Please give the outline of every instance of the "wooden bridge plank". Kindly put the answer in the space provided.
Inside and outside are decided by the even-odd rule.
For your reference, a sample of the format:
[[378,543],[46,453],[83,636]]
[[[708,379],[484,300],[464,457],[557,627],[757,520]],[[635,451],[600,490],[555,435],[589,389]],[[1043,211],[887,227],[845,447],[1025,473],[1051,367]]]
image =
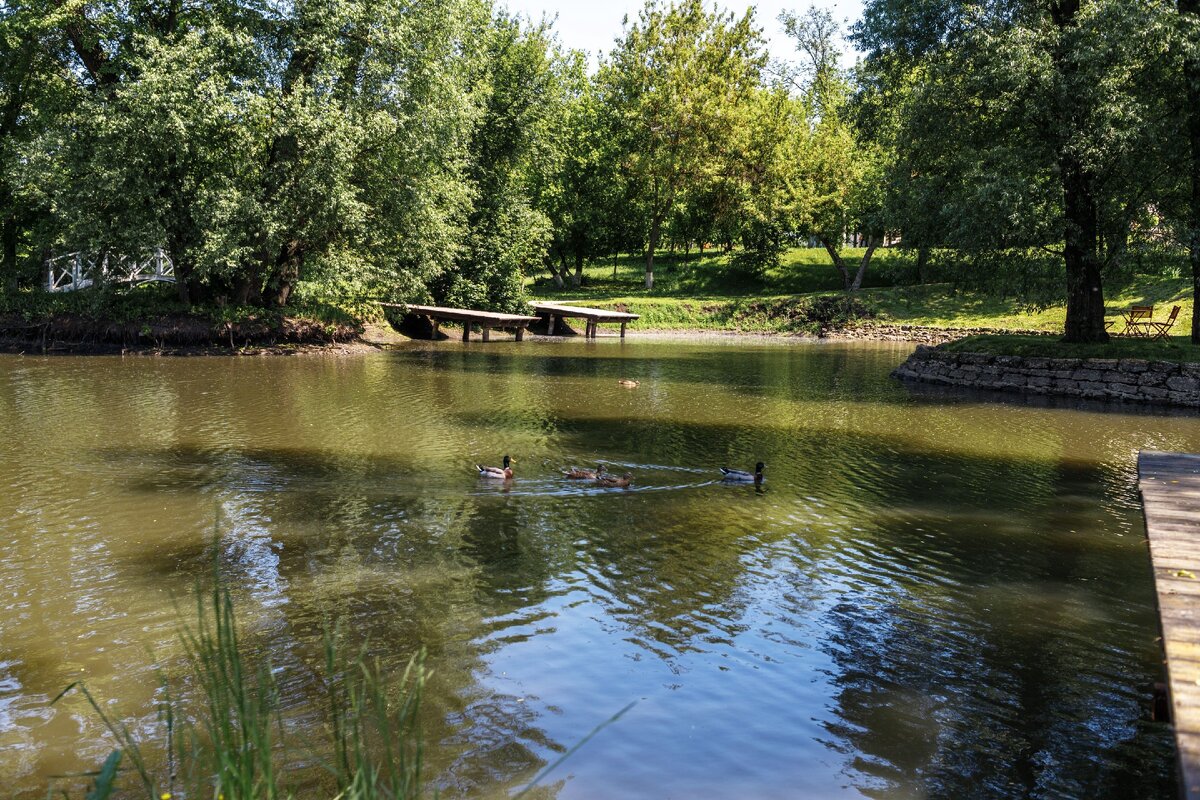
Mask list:
[[548,317],[548,331],[552,336],[555,326],[556,317],[586,319],[585,338],[596,338],[598,322],[620,322],[620,338],[624,339],[628,322],[638,320],[640,315],[602,309],[545,302],[534,302],[530,304],[539,314]]
[[539,317],[466,309],[418,305],[410,304],[380,303],[381,306],[399,309],[406,312],[436,318],[470,322],[480,324],[488,324],[492,327],[524,327],[534,322],[538,321]]
[[533,308],[540,312],[552,313],[556,316],[587,319],[592,321],[609,322],[633,321],[639,319],[640,315],[609,310],[539,301],[529,303]]
[[524,329],[534,322],[538,321],[540,317],[465,309],[408,304],[384,303],[380,302],[381,307],[398,309],[406,313],[429,317],[433,323],[435,339],[438,329],[438,320],[463,321],[462,342],[469,342],[471,325],[478,324],[482,329],[482,339],[485,343],[490,340],[490,331],[494,328],[514,328],[516,341],[522,341]]
[[1182,797],[1200,800],[1200,674],[1200,455],[1143,451],[1138,458],[1139,481],[1154,576],[1175,733]]

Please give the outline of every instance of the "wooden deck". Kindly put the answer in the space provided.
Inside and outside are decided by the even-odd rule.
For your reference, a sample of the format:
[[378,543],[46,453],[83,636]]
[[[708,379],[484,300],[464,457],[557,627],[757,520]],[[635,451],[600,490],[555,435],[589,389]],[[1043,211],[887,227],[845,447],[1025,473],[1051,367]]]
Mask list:
[[1168,673],[1171,718],[1175,732],[1182,797],[1200,800],[1200,455],[1142,450],[1138,459],[1139,485],[1145,517]]
[[540,314],[548,317],[548,334],[553,335],[557,318],[579,318],[588,321],[584,338],[596,338],[598,324],[602,322],[615,322],[620,323],[620,336],[624,339],[627,324],[638,319],[640,315],[608,310],[562,304],[541,302],[535,302],[530,305]]
[[463,322],[462,342],[469,341],[471,325],[478,324],[482,330],[481,339],[488,342],[492,328],[510,328],[515,330],[515,339],[521,342],[525,329],[532,323],[538,321],[539,317],[464,309],[408,304],[380,303],[381,306],[398,309],[407,313],[428,317],[433,325],[434,338],[436,339],[441,320]]

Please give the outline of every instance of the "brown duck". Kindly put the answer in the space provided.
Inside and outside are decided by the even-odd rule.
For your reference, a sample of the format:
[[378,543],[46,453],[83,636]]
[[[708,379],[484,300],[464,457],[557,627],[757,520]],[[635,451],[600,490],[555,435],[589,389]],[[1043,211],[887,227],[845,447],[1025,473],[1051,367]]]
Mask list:
[[599,476],[595,480],[597,485],[608,488],[629,488],[632,477],[631,473],[626,473],[619,477],[608,475]]
[[603,464],[598,464],[595,470],[590,470],[578,468],[573,468],[563,473],[566,478],[580,480],[595,480],[603,476],[607,467]]

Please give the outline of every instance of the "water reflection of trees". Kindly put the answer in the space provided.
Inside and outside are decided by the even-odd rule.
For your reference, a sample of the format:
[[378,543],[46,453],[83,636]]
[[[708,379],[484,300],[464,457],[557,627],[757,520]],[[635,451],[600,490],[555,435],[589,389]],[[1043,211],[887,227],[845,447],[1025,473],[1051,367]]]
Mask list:
[[[829,676],[835,706],[826,726],[831,748],[854,756],[852,771],[862,791],[873,796],[1097,796],[1104,797],[1169,796],[1174,776],[1162,755],[1170,732],[1145,720],[1146,675],[1155,675],[1157,660],[1151,599],[1129,595],[1129,585],[1145,584],[1145,566],[1136,543],[1100,542],[1057,526],[1067,522],[1053,500],[1080,483],[1101,478],[1072,467],[948,462],[942,466],[991,488],[986,514],[954,512],[943,495],[957,488],[943,483],[937,493],[916,491],[909,481],[879,483],[873,501],[904,503],[905,514],[886,516],[857,535],[870,543],[858,552],[865,563],[826,567],[838,573],[879,576],[833,593],[822,619],[823,647],[836,666]],[[1086,522],[1078,517],[1070,522],[1082,529]]]

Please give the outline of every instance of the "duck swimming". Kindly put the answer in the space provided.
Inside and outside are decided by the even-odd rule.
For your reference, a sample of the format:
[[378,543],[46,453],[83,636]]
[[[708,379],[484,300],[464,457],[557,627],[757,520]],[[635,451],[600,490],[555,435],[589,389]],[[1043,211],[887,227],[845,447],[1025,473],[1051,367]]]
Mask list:
[[577,468],[573,468],[563,473],[566,478],[571,479],[593,480],[602,477],[607,468],[603,463],[597,465],[595,471]]
[[635,388],[639,385],[639,381],[624,378],[618,380],[618,384],[624,387],[629,388]]
[[730,482],[748,482],[760,483],[764,480],[763,471],[766,465],[761,461],[756,464],[754,473],[722,467],[718,468],[723,476],[723,480]]
[[493,479],[508,480],[513,478],[513,471],[510,465],[516,461],[506,454],[503,458],[503,467],[484,466],[476,464],[480,478]]
[[631,482],[632,476],[630,473],[626,473],[619,477],[608,475],[599,476],[595,479],[595,483],[600,486],[608,488],[628,488]]

